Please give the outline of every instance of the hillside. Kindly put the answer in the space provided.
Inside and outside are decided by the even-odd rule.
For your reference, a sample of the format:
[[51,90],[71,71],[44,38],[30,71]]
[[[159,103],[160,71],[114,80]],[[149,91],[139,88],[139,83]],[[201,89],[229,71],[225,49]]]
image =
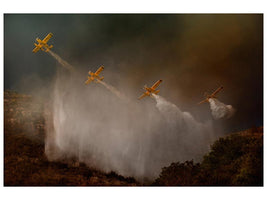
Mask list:
[[46,157],[44,151],[44,139],[45,131],[44,108],[43,103],[38,101],[30,96],[24,95],[9,91],[4,92],[4,185],[7,186],[84,186],[114,186],[134,186],[140,184],[130,177],[126,178],[119,175],[114,172],[106,173],[90,168],[84,164],[74,161],[76,160],[65,162],[49,162]]
[[[105,173],[80,163],[76,159],[59,162],[50,162],[46,157],[44,151],[45,125],[45,117],[48,110],[44,103],[37,100],[30,96],[24,95],[9,91],[4,92],[4,185],[7,186],[139,186],[144,184],[139,183],[132,177],[124,177],[117,174],[115,172]],[[237,133],[233,133],[218,140],[211,146],[211,151],[203,157],[202,163],[196,163],[189,161],[182,163],[174,161],[170,166],[162,168],[162,172],[152,185],[159,186],[263,186],[263,127],[245,130]]]
[[195,163],[192,161],[187,161],[183,163],[173,163],[169,166],[163,168],[159,178],[158,177],[152,185],[165,186],[263,186],[263,127],[262,127],[245,130],[237,133],[233,133],[216,141],[211,147],[211,151],[203,157],[203,161],[200,163]]

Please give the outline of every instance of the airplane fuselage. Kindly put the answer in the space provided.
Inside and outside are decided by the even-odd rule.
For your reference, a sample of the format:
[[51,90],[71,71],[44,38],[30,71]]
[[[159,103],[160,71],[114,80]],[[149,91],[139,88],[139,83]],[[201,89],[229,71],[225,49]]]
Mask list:
[[151,87],[147,87],[145,84],[144,88],[145,92],[144,91],[143,95],[142,95],[137,99],[141,99],[147,96],[152,96],[152,94],[157,94],[161,91],[160,90],[156,90],[156,89],[162,81],[163,80],[159,80]]
[[35,53],[41,49],[41,50],[46,52],[50,51],[50,49],[54,46],[52,45],[49,46],[47,43],[52,36],[54,34],[50,33],[42,40],[38,38],[36,38],[36,40],[38,43],[39,44],[34,43],[35,47],[36,48],[32,51]]
[[101,79],[100,76],[95,74],[96,73],[90,72],[89,71],[90,77],[89,76],[87,77],[93,79],[91,80],[97,79]]
[[85,84],[88,84],[92,81],[98,82],[103,80],[104,78],[105,77],[100,77],[99,75],[104,68],[104,66],[100,66],[96,72],[94,73],[90,71],[87,73],[89,74],[88,79],[89,80],[85,81]]
[[218,94],[223,88],[223,86],[222,86],[220,87],[216,90],[216,91],[211,94],[204,94],[204,95],[206,99],[198,103],[198,104],[202,104],[202,103],[210,101],[208,100],[212,98],[217,98],[216,94]]
[[94,73],[90,71],[87,73],[91,76],[88,76],[88,80],[94,81],[98,82],[96,81],[101,81],[105,78],[103,77],[101,77],[95,73]]
[[147,92],[151,93],[156,90],[153,90],[155,89],[149,88],[145,86],[144,88],[146,91]]
[[217,98],[217,96],[215,95],[208,95],[206,96],[207,100],[211,98]]
[[159,90],[156,90],[152,88],[149,88],[145,86],[144,89],[146,90],[145,94],[148,96],[151,96],[153,94],[158,94],[159,92]]

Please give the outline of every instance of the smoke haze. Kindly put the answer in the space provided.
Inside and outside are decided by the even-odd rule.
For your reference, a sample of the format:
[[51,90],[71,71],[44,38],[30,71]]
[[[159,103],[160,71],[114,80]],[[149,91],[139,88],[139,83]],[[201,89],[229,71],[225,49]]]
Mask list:
[[169,165],[172,161],[183,161],[191,159],[198,161],[208,151],[210,143],[214,138],[210,124],[202,124],[196,121],[189,113],[180,111],[178,107],[170,103],[160,96],[155,95],[156,104],[152,101],[129,101],[119,95],[117,90],[105,90],[111,87],[105,88],[98,84],[94,83],[87,85],[82,84],[82,80],[84,76],[80,73],[67,74],[59,72],[56,78],[52,103],[52,120],[47,120],[48,132],[46,140],[46,154],[50,160],[75,157],[75,158],[92,166],[107,172],[114,171],[125,176],[133,176],[142,182],[144,179],[153,180],[160,172],[162,167]]
[[58,55],[52,51],[50,50],[47,52],[58,61],[61,65],[62,66],[71,71],[75,70],[74,69],[69,63],[64,60]]
[[[105,171],[113,170],[123,175],[134,176],[141,180],[146,177],[151,179],[159,174],[161,167],[166,166],[173,162],[191,159],[198,160],[207,151],[212,140],[227,133],[249,128],[254,125],[263,125],[263,14],[211,15],[171,15],[143,15],[94,15],[58,15],[4,14],[4,89],[10,89],[40,97],[52,107],[47,122],[46,154],[50,160],[75,157],[91,166],[95,166]],[[54,33],[49,43],[54,46],[49,56],[41,51],[35,54],[30,51],[34,48],[33,42],[36,37],[44,38],[48,32]],[[158,79],[165,80],[160,86],[160,96],[154,96],[155,100],[147,98],[137,102],[137,98],[143,92],[141,88],[146,83],[149,87]],[[88,70],[96,71],[99,65],[105,65],[104,75],[105,83],[84,85]],[[225,89],[220,95],[221,103],[215,99],[210,101],[210,110],[207,105],[196,106],[205,91],[209,93],[222,84]],[[238,112],[228,120],[215,120],[211,122],[212,118],[220,119],[229,117],[233,108],[221,102],[229,102]]]
[[[50,31],[54,34],[48,43],[54,46],[52,50],[85,74],[89,71],[97,70],[98,66],[103,65],[113,72],[105,76],[105,82],[109,82],[116,88],[130,98],[134,98],[142,93],[141,88],[144,84],[150,85],[156,80],[160,79],[164,80],[160,94],[183,109],[190,111],[198,121],[206,121],[213,117],[207,105],[193,106],[202,99],[202,94],[206,92],[210,93],[219,86],[223,85],[225,89],[220,95],[220,101],[228,102],[239,111],[228,122],[222,121],[216,121],[223,133],[236,130],[240,130],[263,124],[263,14],[257,14],[143,14],[133,15],[111,14],[107,15],[95,14],[53,14],[49,15],[41,14],[36,15],[30,14],[4,14],[4,78],[5,89],[12,89],[38,95],[36,92],[31,92],[32,87],[45,87],[53,81],[57,70],[56,67],[57,63],[43,52],[31,53],[35,37],[44,38]],[[20,82],[28,76],[40,77],[40,81],[35,79],[31,82]]]
[[102,84],[102,85],[114,94],[119,98],[122,100],[127,101],[129,101],[129,99],[115,88],[112,86],[108,84],[103,81],[98,81],[98,83]]

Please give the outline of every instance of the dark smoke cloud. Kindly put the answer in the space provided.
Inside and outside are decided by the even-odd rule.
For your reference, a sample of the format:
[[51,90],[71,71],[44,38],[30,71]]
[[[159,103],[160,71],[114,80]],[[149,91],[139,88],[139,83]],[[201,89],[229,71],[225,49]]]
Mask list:
[[[135,98],[139,96],[144,84],[151,84],[158,79],[163,79],[160,94],[183,109],[192,112],[196,119],[205,121],[212,118],[208,104],[199,106],[195,105],[203,98],[202,94],[206,91],[211,92],[222,84],[225,89],[219,93],[219,100],[227,104],[233,105],[237,111],[234,117],[230,120],[215,122],[218,127],[224,127],[223,132],[237,130],[263,124],[263,14],[213,15],[191,15],[187,14],[171,15],[121,15],[51,15],[5,14],[4,19],[4,73],[5,89],[14,89],[27,92],[32,88],[45,88],[52,83],[59,64],[50,56],[44,52],[32,53],[34,39],[38,37],[42,38],[51,31],[54,35],[50,43],[54,45],[53,51],[59,55],[75,67],[84,72],[85,76],[88,70],[96,70],[102,63],[105,67],[105,71],[109,71],[105,77],[105,81],[111,84],[130,98]],[[41,81],[26,82],[21,80],[29,76],[40,77]],[[144,101],[152,101],[148,99]]]

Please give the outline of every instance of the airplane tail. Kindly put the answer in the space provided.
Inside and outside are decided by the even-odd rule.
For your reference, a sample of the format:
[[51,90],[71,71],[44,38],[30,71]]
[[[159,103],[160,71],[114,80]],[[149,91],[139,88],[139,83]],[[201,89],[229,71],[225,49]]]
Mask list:
[[198,103],[198,105],[203,103],[208,102],[208,99],[206,99]]
[[149,95],[145,94],[147,93],[144,93],[138,98],[139,100]]
[[157,94],[161,91],[159,90],[156,90],[156,91],[152,93]]
[[144,90],[147,90],[148,92],[148,88],[147,85],[144,85]]
[[52,46],[54,45],[49,45],[51,46],[46,47],[46,51],[45,52],[51,51],[49,50],[54,47]]
[[90,83],[92,81],[90,77],[87,78],[89,79],[85,81],[85,83],[86,85]]

